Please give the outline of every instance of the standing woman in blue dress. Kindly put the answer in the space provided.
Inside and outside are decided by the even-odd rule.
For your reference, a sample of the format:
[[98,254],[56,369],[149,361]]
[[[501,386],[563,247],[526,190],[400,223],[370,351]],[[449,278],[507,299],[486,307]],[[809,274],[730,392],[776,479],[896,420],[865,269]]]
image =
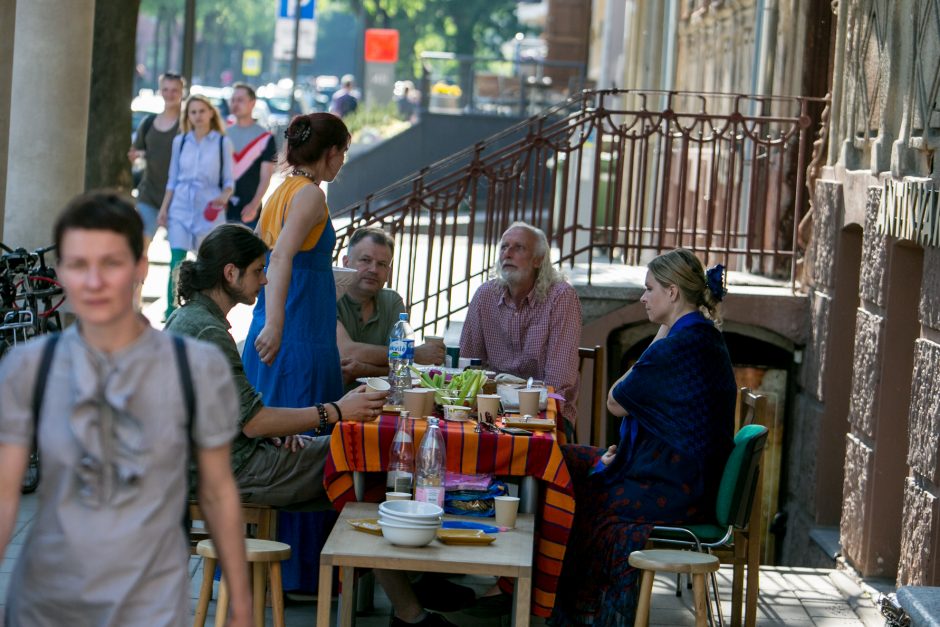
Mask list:
[[644,546],[655,524],[692,524],[712,518],[721,475],[731,449],[736,386],[728,350],[715,323],[720,321],[718,306],[724,294],[723,268],[718,265],[706,272],[700,260],[688,250],[677,248],[650,261],[642,301],[651,322],[661,325],[657,335],[635,364],[610,390],[607,406],[612,414],[623,417],[619,444],[606,450],[587,446],[567,445],[562,448],[575,488],[576,513],[559,584],[551,625],[608,627],[633,626],[637,600],[637,571],[628,564],[629,553]]
[[[332,256],[336,238],[321,183],[332,181],[343,166],[350,139],[349,131],[340,118],[328,113],[314,113],[294,117],[286,132],[285,163],[288,175],[264,206],[256,230],[271,250],[267,266],[267,284],[259,295],[243,351],[243,361],[247,379],[262,394],[266,405],[284,407],[309,407],[343,397],[343,384],[336,335],[336,295],[332,267]],[[293,546],[291,559],[283,565],[284,590],[315,592],[320,550],[335,519],[335,512],[326,513],[279,513],[277,538]]]
[[191,95],[187,100],[182,114],[181,131],[173,140],[166,192],[157,218],[158,224],[167,228],[167,236],[171,249],[170,273],[168,281],[166,318],[175,308],[175,284],[174,273],[189,251],[196,252],[203,238],[216,226],[225,223],[225,209],[234,189],[233,168],[233,145],[225,135],[220,114],[208,99],[200,95]]

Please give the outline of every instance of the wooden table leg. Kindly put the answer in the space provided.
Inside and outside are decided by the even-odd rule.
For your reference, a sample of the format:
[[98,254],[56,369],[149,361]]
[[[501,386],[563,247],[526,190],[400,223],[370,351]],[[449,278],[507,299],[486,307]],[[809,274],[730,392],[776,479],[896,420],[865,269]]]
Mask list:
[[512,626],[516,627],[528,627],[530,623],[532,584],[531,577],[517,577],[513,594],[513,606],[514,608]]
[[265,565],[263,562],[255,562],[251,565],[252,571],[252,592],[254,619],[254,623],[255,627],[264,627],[265,619],[264,615],[265,603],[265,573],[264,569]]
[[213,577],[216,564],[216,560],[211,558],[203,558],[203,574],[198,601],[195,613],[194,623],[194,627],[204,627],[207,615],[208,606],[211,600],[212,595]]
[[281,566],[280,562],[272,562],[269,566],[271,596],[272,600],[272,610],[275,627],[285,627],[283,584],[282,585]]
[[641,586],[639,594],[638,605],[634,625],[636,627],[647,627],[649,620],[651,597],[654,575],[654,571],[644,570],[642,572]]
[[317,611],[317,627],[330,627],[331,602],[332,594],[332,565],[330,564],[321,562],[319,573],[318,598]]
[[339,598],[340,607],[339,608],[339,623],[341,627],[352,627],[354,623],[354,612],[356,603],[355,582],[355,570],[353,567],[343,566],[340,570],[341,583],[342,589]]
[[229,598],[229,590],[223,577],[219,583],[219,591],[216,608],[215,621],[215,627],[224,627],[227,618]]
[[694,596],[695,622],[696,627],[707,627],[708,623],[707,616],[707,603],[705,591],[705,575],[701,573],[692,574]]

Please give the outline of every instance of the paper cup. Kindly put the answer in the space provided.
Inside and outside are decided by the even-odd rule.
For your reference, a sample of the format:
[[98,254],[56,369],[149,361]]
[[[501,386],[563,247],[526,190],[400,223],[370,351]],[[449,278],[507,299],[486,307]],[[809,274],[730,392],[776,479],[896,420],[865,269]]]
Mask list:
[[530,389],[522,389],[518,390],[519,404],[520,415],[530,415],[537,418],[539,414],[539,401],[542,390],[538,388],[532,388]]
[[370,392],[388,392],[390,389],[390,385],[388,381],[382,378],[376,377],[371,377],[366,382],[366,386]]
[[424,395],[424,408],[420,417],[424,417],[432,415],[435,409],[435,390],[428,388],[419,388]]
[[411,493],[405,492],[386,492],[386,501],[405,500],[411,500],[412,497]]
[[518,497],[506,496],[494,496],[495,508],[495,521],[497,526],[511,528],[515,527],[519,504],[520,499]]
[[423,416],[426,404],[426,395],[421,389],[415,388],[413,389],[404,390],[403,395],[403,401],[404,409],[408,411],[411,416]]
[[498,418],[500,403],[500,396],[497,394],[478,394],[476,398],[478,414],[480,421],[487,420],[486,413],[490,414],[489,421],[494,421]]

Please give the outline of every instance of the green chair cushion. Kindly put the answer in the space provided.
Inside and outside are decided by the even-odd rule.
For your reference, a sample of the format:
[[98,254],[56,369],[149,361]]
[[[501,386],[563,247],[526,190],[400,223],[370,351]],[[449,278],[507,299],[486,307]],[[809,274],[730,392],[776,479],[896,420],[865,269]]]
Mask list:
[[736,486],[739,480],[739,475],[743,472],[748,461],[748,444],[753,440],[767,433],[767,429],[762,426],[753,424],[742,427],[734,437],[734,447],[727,461],[719,488],[716,506],[716,516],[718,524],[725,527],[730,524],[733,513]]
[[[722,527],[712,524],[698,524],[694,525],[684,525],[683,528],[688,529],[698,538],[700,542],[709,543],[713,543],[722,539],[725,535],[727,531],[727,527]],[[686,533],[670,531],[662,529],[655,529],[651,539],[655,539],[659,538],[664,539],[686,541],[690,541],[690,536]]]

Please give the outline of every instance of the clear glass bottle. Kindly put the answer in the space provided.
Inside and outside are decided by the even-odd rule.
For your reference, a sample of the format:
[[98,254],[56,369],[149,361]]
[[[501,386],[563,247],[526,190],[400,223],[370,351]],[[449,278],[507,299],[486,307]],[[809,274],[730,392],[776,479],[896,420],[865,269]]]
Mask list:
[[411,387],[411,374],[410,367],[414,361],[414,332],[408,322],[408,313],[400,313],[398,322],[394,325],[390,334],[388,347],[389,373],[388,379],[391,387],[387,402],[392,405],[403,405],[403,392]]
[[419,448],[416,463],[415,488],[415,500],[425,502],[433,503],[443,507],[444,499],[444,477],[446,469],[446,452],[442,434],[439,427],[437,418],[428,416],[428,426]]
[[407,411],[402,411],[398,421],[396,432],[389,450],[389,458],[386,487],[388,492],[399,492],[412,493],[414,481],[415,459],[412,435],[409,431],[409,415]]

